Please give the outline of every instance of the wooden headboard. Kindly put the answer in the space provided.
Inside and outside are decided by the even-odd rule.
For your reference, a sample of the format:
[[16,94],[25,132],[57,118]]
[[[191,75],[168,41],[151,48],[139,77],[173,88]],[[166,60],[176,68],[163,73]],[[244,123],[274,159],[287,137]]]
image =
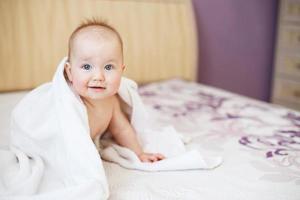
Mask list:
[[93,17],[103,19],[116,28],[120,33],[124,41],[124,58],[126,67],[125,76],[130,77],[140,83],[150,82],[169,78],[178,77],[194,81],[196,77],[197,53],[197,41],[194,15],[191,0],[41,0],[0,0],[0,57],[1,61],[0,68],[0,91],[10,91],[34,88],[42,83],[50,81],[59,62],[67,53],[67,46],[68,38],[73,30],[85,19]]

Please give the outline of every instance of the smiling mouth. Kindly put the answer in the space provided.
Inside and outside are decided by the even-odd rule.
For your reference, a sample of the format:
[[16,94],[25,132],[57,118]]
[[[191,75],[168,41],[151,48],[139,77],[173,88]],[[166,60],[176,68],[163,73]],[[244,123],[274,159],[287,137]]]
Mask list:
[[104,87],[96,86],[92,86],[88,88],[94,89],[101,90],[107,89]]

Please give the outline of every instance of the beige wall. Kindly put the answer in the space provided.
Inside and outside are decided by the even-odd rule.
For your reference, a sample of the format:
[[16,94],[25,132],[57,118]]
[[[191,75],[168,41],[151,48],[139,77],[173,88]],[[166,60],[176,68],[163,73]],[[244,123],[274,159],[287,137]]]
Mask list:
[[155,0],[151,1],[121,0],[36,0],[0,0],[0,60],[0,91],[6,91],[32,88],[44,82],[50,81],[57,65],[61,58],[67,54],[67,42],[69,36],[76,26],[84,19],[94,17],[104,19],[118,30],[123,38],[126,69],[125,75],[139,82],[149,82],[174,77],[180,77],[191,80],[195,79],[197,47],[193,10],[189,0]]

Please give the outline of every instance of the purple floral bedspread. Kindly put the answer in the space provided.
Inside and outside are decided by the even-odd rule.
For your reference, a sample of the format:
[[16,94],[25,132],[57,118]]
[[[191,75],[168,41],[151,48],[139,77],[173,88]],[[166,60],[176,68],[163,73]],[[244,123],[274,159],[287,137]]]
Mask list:
[[180,132],[192,138],[191,145],[203,150],[208,150],[216,154],[221,154],[224,158],[225,162],[233,162],[240,157],[243,162],[248,162],[249,166],[256,168],[257,171],[264,171],[259,178],[264,180],[282,182],[292,182],[297,185],[300,185],[300,113],[296,111],[290,110],[279,106],[258,101],[222,90],[191,82],[184,81],[179,79],[175,79],[166,81],[144,85],[139,90],[144,102],[154,115],[155,113],[162,124],[171,124]]

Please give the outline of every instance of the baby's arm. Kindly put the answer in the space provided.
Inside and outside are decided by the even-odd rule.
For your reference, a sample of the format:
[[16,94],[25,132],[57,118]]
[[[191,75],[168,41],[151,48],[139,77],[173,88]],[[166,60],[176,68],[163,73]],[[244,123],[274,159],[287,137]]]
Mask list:
[[134,151],[139,158],[142,162],[153,162],[164,159],[164,156],[160,154],[155,154],[147,153],[143,152],[143,151],[139,143],[134,130],[125,115],[122,111],[120,107],[120,103],[118,99],[119,98],[114,98],[114,108],[112,118],[109,126],[109,130],[113,136],[117,143]]

